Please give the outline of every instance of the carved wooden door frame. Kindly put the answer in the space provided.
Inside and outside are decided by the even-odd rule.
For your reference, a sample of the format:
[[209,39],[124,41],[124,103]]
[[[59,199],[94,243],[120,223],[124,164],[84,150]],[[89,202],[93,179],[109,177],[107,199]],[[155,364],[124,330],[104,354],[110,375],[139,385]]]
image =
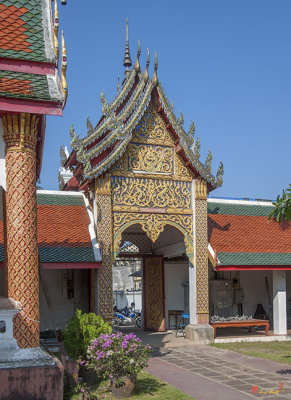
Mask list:
[[144,329],[147,330],[152,330],[150,331],[154,330],[148,326],[147,313],[147,300],[146,295],[147,297],[146,276],[146,268],[147,260],[155,258],[159,258],[161,260],[162,280],[161,294],[162,300],[162,321],[160,325],[159,329],[153,331],[157,331],[164,332],[166,331],[165,314],[165,292],[164,271],[164,261],[163,256],[155,255],[151,255],[143,257],[143,293],[144,315]]

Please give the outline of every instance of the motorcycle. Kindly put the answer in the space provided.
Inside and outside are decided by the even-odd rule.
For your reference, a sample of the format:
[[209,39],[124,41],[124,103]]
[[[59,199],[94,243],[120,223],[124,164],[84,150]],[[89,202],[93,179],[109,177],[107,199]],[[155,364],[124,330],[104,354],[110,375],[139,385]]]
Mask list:
[[128,308],[127,306],[120,310],[115,306],[114,309],[113,325],[126,326],[135,325],[139,328],[141,328],[141,314],[140,312],[136,312],[132,307]]

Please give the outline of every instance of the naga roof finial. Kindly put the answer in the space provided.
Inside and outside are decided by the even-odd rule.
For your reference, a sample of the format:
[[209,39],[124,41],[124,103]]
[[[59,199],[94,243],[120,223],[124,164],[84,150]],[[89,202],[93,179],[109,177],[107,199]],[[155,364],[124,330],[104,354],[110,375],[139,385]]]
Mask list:
[[158,64],[157,53],[155,53],[155,57],[154,72],[152,80],[152,83],[154,87],[158,86],[158,81],[157,74]]
[[150,56],[149,49],[147,49],[147,58],[145,70],[143,79],[144,79],[145,82],[147,82],[149,78],[148,69],[150,61]]
[[131,58],[130,55],[129,45],[128,34],[128,18],[126,18],[126,39],[125,52],[124,57],[123,64],[126,68],[126,71],[128,71],[132,64]]
[[140,41],[138,41],[138,48],[136,61],[134,67],[134,68],[137,74],[139,72],[140,68],[139,58],[141,53]]
[[56,55],[57,61],[58,63],[59,53],[59,44],[58,39],[59,21],[59,16],[58,11],[57,0],[55,0],[54,11],[54,36],[53,41],[55,53]]
[[64,98],[64,102],[65,104],[67,99],[68,93],[68,87],[66,79],[67,60],[67,54],[65,45],[65,41],[63,31],[62,32],[62,48],[61,67],[61,83],[62,89],[65,99]]

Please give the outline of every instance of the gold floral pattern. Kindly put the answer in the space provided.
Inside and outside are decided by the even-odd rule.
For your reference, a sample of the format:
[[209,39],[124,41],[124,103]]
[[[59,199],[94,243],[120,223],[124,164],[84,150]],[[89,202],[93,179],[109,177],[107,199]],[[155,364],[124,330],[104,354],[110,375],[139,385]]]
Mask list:
[[198,316],[198,323],[209,323],[208,289],[208,249],[207,226],[207,199],[195,199],[195,220],[196,232],[195,236],[196,246],[196,299],[197,303],[196,307]]
[[136,127],[135,131],[133,135],[132,142],[144,143],[151,144],[158,144],[174,146],[174,142],[173,138],[170,132],[166,128],[164,120],[159,116],[151,102],[148,108],[141,120]]
[[138,144],[129,144],[128,151],[128,171],[135,170],[156,173],[173,174],[174,165],[173,164],[173,148],[168,147]]
[[113,205],[126,206],[151,207],[186,209],[191,213],[191,182],[181,182],[139,178],[131,178],[113,177],[112,180]]

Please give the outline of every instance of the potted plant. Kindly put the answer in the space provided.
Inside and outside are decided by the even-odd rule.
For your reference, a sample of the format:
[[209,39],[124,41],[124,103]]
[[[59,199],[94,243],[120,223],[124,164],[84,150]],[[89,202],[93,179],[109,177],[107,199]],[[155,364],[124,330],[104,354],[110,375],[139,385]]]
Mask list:
[[87,356],[87,360],[80,362],[90,368],[97,369],[102,373],[104,378],[110,377],[112,393],[117,398],[123,398],[131,396],[134,392],[136,385],[136,381],[137,373],[147,366],[147,362],[150,356],[150,345],[144,345],[138,337],[134,333],[124,334],[118,332],[115,334],[107,335],[103,335],[93,340],[88,349]]

